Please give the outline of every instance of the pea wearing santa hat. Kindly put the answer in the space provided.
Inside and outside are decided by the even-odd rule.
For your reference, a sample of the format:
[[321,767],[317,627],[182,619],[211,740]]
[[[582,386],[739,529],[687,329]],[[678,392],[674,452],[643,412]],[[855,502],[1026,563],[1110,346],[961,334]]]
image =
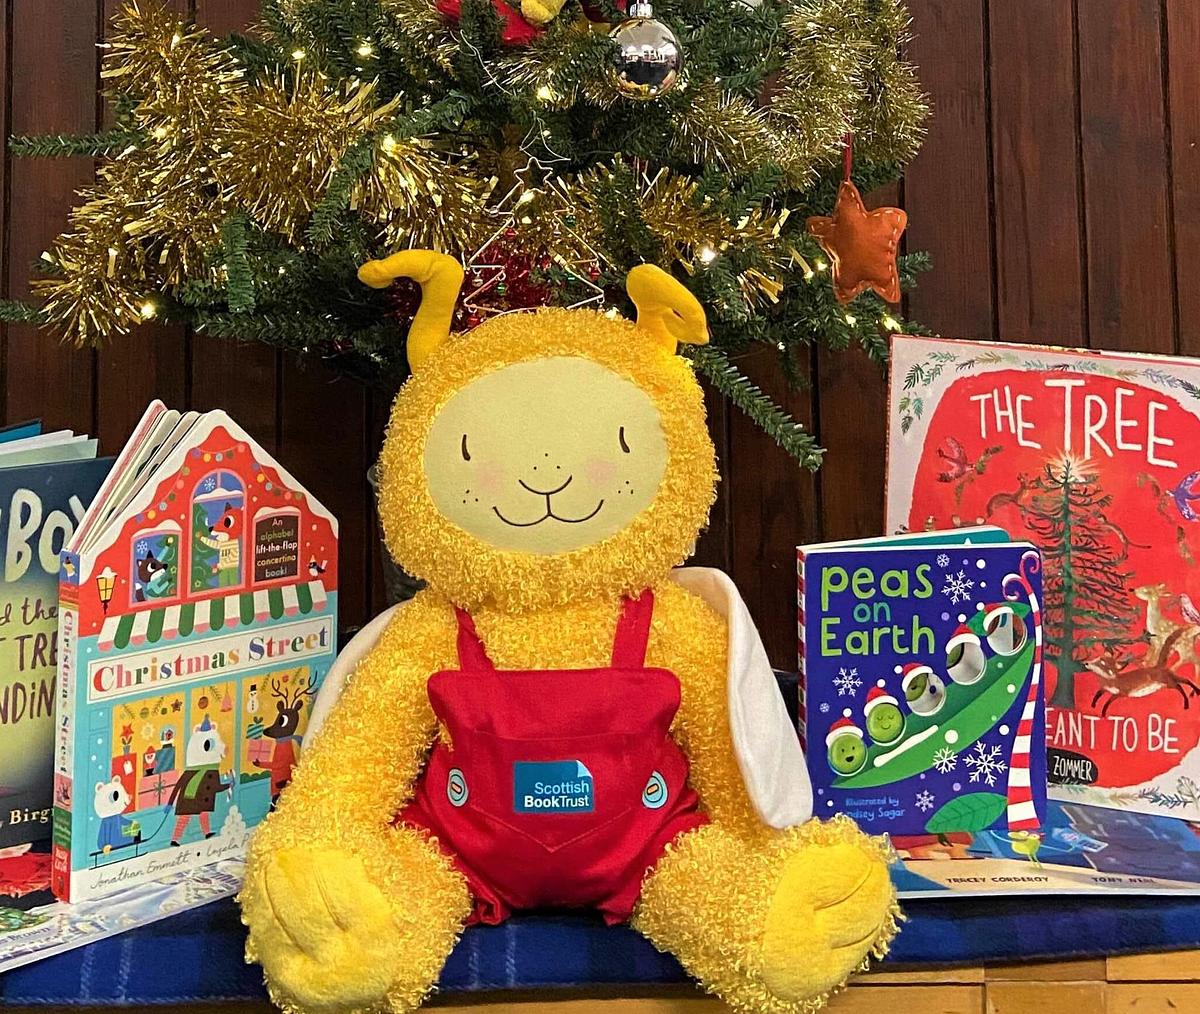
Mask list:
[[981,645],[981,639],[963,622],[958,627],[947,643],[946,669],[951,679],[961,685],[970,685],[976,683],[983,675],[986,669],[986,658]]
[[865,767],[867,754],[863,731],[850,718],[851,711],[846,710],[841,718],[832,724],[826,737],[828,763],[834,772],[843,776],[855,775]]
[[935,674],[929,666],[923,663],[909,663],[902,668],[902,690],[908,705],[914,714],[925,716],[936,714],[945,704],[945,682]]
[[874,688],[869,692],[864,706],[866,730],[876,744],[887,745],[897,741],[903,734],[905,723],[904,717],[900,710],[898,699],[885,689],[884,680],[879,680]]

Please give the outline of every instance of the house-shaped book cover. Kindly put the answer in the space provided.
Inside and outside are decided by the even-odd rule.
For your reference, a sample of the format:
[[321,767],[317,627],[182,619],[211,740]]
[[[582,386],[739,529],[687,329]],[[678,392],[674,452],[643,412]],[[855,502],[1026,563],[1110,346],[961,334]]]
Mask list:
[[1048,763],[1052,797],[1063,800],[1200,820],[1200,487],[1200,362],[1176,358],[897,336],[893,344],[889,407],[888,528],[893,531],[994,523],[1038,545],[1044,557]]
[[151,406],[60,561],[59,678],[52,881],[58,898],[82,901],[195,866],[242,856],[248,835],[290,779],[316,692],[335,657],[338,526],[333,516],[225,413],[173,413],[157,402]]

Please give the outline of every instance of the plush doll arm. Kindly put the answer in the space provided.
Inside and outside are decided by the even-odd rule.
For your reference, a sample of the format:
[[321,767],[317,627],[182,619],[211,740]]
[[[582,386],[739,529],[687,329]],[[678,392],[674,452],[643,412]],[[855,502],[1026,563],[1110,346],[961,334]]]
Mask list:
[[330,844],[355,850],[374,847],[373,839],[386,832],[394,815],[408,799],[435,732],[435,721],[428,702],[425,684],[434,672],[456,665],[456,630],[452,611],[446,603],[424,594],[395,612],[373,649],[360,661],[319,730],[306,741],[289,790],[281,797],[278,810],[265,823],[254,841],[259,850],[295,844]]
[[558,15],[564,4],[565,0],[521,0],[520,8],[522,16],[532,24],[539,26],[545,25]]
[[418,832],[391,824],[396,813],[410,797],[436,728],[426,693],[428,676],[457,662],[454,613],[446,602],[424,593],[396,612],[372,650],[360,661],[318,732],[306,743],[290,786],[281,795],[278,807],[252,837],[241,900],[244,921],[250,928],[246,957],[262,963],[274,1000],[289,1011],[366,1008],[388,996],[397,1010],[410,1008],[430,988],[470,909],[465,881],[438,850]]

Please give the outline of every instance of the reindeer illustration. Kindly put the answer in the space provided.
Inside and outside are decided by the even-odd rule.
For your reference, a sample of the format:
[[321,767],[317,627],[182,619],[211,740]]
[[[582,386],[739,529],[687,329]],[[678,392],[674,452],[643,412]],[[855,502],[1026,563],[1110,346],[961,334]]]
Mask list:
[[1162,689],[1174,689],[1180,693],[1186,710],[1190,704],[1190,696],[1200,695],[1200,687],[1190,680],[1178,675],[1165,662],[1184,632],[1184,628],[1178,628],[1167,637],[1151,665],[1125,665],[1112,648],[1108,647],[1099,658],[1085,662],[1085,666],[1099,678],[1100,686],[1092,700],[1093,708],[1105,694],[1110,695],[1101,710],[1101,716],[1106,717],[1109,708],[1118,697],[1138,698],[1148,696]]
[[1197,654],[1196,641],[1200,634],[1200,626],[1194,623],[1177,623],[1162,612],[1162,601],[1170,597],[1168,586],[1160,584],[1138,586],[1134,591],[1134,595],[1147,603],[1146,610],[1145,629],[1150,641],[1148,657],[1156,655],[1170,635],[1179,630],[1182,636],[1176,641],[1174,650],[1177,655],[1177,666],[1190,665],[1194,676],[1200,676],[1200,658]]
[[301,677],[301,671],[297,671],[294,681],[289,684],[281,684],[277,678],[272,677],[269,684],[271,696],[276,699],[277,714],[272,724],[263,731],[264,736],[276,741],[270,761],[266,763],[255,760],[254,765],[270,772],[271,788],[271,804],[273,808],[283,789],[290,783],[292,770],[297,760],[297,749],[300,739],[299,727],[301,714],[306,698],[312,697],[316,691],[316,681],[310,672]]

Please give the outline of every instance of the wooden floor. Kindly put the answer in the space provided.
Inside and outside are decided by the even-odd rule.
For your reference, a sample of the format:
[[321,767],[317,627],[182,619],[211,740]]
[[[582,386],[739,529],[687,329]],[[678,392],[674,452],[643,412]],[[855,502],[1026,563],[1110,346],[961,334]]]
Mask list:
[[[829,1014],[1200,1014],[1200,950],[1168,954],[1003,966],[877,972],[862,977],[830,1004]],[[642,1014],[721,1014],[728,1008],[685,987],[630,995],[626,990],[606,993],[547,991],[524,995],[502,993],[465,999],[463,995],[441,997],[428,1006],[439,1014]],[[172,1011],[176,1014],[267,1014],[274,1009],[264,1004],[210,1004],[189,1007],[120,1008],[122,1014]],[[8,1008],[5,1014],[61,1014],[46,1008]]]

